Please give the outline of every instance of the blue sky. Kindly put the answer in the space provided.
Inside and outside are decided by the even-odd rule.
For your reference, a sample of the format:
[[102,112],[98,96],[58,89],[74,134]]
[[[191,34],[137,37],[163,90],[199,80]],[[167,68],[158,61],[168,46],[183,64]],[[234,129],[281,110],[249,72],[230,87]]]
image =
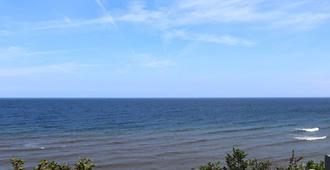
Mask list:
[[326,0],[287,0],[277,1],[255,0],[182,0],[178,1],[144,0],[131,1],[107,0],[34,0],[30,1],[12,0],[0,0],[0,97],[325,97],[330,95],[330,2]]

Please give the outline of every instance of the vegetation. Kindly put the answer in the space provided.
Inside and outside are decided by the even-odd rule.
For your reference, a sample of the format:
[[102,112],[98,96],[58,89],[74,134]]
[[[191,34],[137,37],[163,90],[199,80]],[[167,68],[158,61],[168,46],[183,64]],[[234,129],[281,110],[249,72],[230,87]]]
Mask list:
[[325,165],[324,161],[321,161],[318,163],[315,162],[311,160],[306,163],[306,168],[304,168],[309,170],[310,169],[319,170],[323,170],[325,169]]
[[271,168],[271,162],[267,160],[265,161],[259,161],[256,159],[252,159],[254,160],[249,160],[248,163],[248,167],[249,165],[250,170],[270,170]]
[[24,161],[21,159],[17,158],[13,158],[12,160],[11,158],[11,162],[13,169],[14,170],[24,170]]
[[[54,161],[42,160],[39,163],[33,170],[94,170],[92,169],[96,166],[95,165],[90,159],[86,158],[81,158],[75,163],[73,167],[72,167],[67,164],[60,164]],[[24,167],[24,162],[22,159],[16,158],[12,158],[11,161],[13,169],[14,170],[26,170]]]
[[75,165],[75,170],[92,170],[95,165],[93,163],[90,159],[86,158],[81,158]]
[[233,170],[245,170],[248,166],[248,161],[244,160],[244,159],[247,155],[242,151],[238,149],[234,148],[233,147],[233,152],[231,156],[231,154],[227,154],[226,158],[225,156],[227,167],[224,167],[224,170],[228,170],[226,169]]
[[37,167],[34,168],[34,170],[70,170],[72,169],[68,166],[70,165],[63,164],[59,164],[54,161],[49,162],[48,160],[44,160],[40,161],[40,162]]
[[296,157],[294,152],[293,150],[292,153],[288,166],[284,168],[282,166],[281,168],[277,167],[272,167],[272,163],[268,160],[264,161],[260,161],[256,159],[253,159],[249,160],[245,159],[247,155],[245,152],[237,148],[233,148],[232,153],[226,155],[225,160],[226,163],[225,166],[221,166],[221,162],[220,161],[214,162],[216,163],[209,162],[208,164],[200,166],[198,170],[269,170],[273,169],[280,170],[312,170],[310,169],[317,170],[325,170],[325,165],[323,161],[322,161],[318,163],[313,161],[308,161],[306,164],[300,162],[304,158],[302,157]]
[[[293,151],[287,167],[272,167],[272,163],[268,160],[246,159],[247,154],[243,151],[237,148],[233,148],[232,153],[225,155],[225,163],[223,167],[220,161],[214,162],[210,162],[205,165],[202,165],[197,169],[202,170],[270,170],[274,169],[279,170],[325,170],[325,163],[322,161],[318,162],[312,161],[308,161],[305,163],[301,162],[304,157],[296,157],[295,152]],[[39,164],[32,170],[92,170],[96,166],[90,159],[86,158],[80,158],[72,167],[67,164],[60,164],[54,161],[43,160],[39,162]],[[12,158],[11,163],[14,170],[25,170],[24,165],[25,162],[21,159],[17,158]]]
[[220,167],[220,162],[219,161],[214,163],[210,162],[206,165],[199,166],[201,167],[198,169],[203,170],[222,170],[221,165]]

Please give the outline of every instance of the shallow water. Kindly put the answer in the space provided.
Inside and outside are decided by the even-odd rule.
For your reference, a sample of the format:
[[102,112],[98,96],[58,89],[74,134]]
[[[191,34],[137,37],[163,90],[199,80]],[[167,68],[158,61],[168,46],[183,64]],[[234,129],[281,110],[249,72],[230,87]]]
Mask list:
[[51,159],[72,163],[81,156],[91,157],[98,165],[96,169],[190,169],[212,160],[221,160],[232,147],[239,147],[248,152],[250,158],[271,159],[277,164],[283,164],[290,156],[291,150],[295,149],[298,155],[302,155],[307,159],[322,159],[323,155],[330,152],[329,136],[330,132],[330,99],[324,98],[289,99],[273,98],[265,99],[0,99],[0,169],[10,169],[9,159],[14,156],[19,156],[27,160],[27,166],[31,168],[39,159]]

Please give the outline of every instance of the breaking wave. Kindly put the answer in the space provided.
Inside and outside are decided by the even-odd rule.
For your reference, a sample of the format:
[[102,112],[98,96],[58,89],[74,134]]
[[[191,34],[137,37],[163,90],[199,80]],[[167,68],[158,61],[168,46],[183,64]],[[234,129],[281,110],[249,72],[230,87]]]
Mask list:
[[310,132],[314,132],[319,131],[319,128],[317,127],[313,128],[298,128],[295,130],[301,131]]
[[321,137],[313,136],[301,136],[297,137],[293,137],[298,140],[304,140],[309,141],[320,140],[325,139],[328,137],[326,136],[319,136]]
[[39,144],[35,143],[27,143],[23,145],[24,147],[24,148],[33,150],[35,149],[39,150],[38,149],[42,150],[47,149],[43,146],[39,146]]

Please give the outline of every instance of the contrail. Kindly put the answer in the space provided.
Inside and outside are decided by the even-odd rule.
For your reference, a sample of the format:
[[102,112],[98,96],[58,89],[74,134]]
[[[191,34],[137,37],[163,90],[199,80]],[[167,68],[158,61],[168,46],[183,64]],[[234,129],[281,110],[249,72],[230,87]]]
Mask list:
[[102,1],[100,0],[96,0],[96,2],[101,9],[105,18],[108,20],[109,20],[110,23],[118,29],[117,23],[116,25],[114,18],[113,20],[113,18],[109,13],[107,9],[105,7]]
[[[109,12],[106,8],[103,2],[101,1],[103,0],[95,0],[98,5],[101,9],[105,18],[109,19],[110,22],[115,28],[119,33],[120,36],[126,41],[127,41],[127,39],[120,29],[117,25],[114,19],[113,18],[109,13]],[[132,51],[133,51],[133,55],[135,55],[135,51],[134,53],[135,50],[131,47],[129,47],[131,52]]]

